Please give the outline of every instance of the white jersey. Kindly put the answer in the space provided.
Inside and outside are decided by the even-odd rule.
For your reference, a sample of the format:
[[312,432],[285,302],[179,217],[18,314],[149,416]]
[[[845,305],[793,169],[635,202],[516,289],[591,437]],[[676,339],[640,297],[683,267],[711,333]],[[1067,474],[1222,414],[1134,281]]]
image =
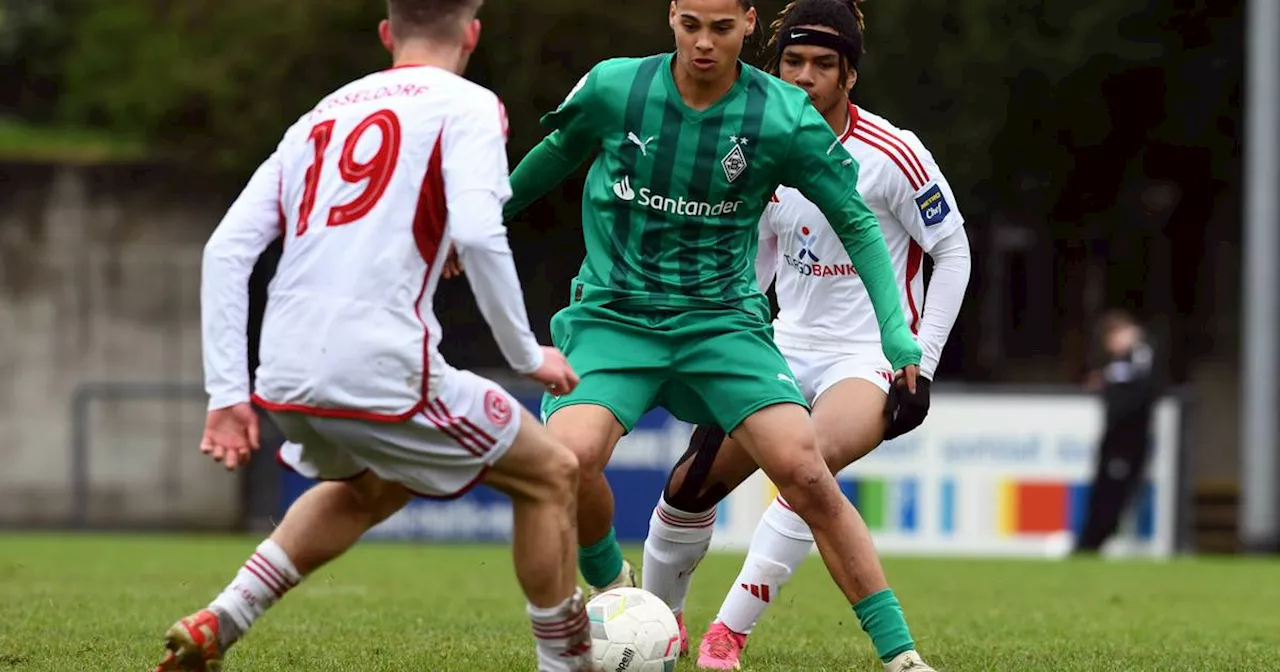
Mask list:
[[[878,321],[866,290],[842,244],[819,209],[795,188],[783,187],[778,190],[762,216],[760,247],[757,269],[762,289],[775,280],[780,311],[774,324],[778,344],[856,353],[881,342]],[[918,332],[923,305],[923,257],[936,243],[962,228],[963,222],[951,189],[931,155],[915,135],[851,104],[849,125],[840,140],[859,164],[857,189],[877,217],[898,277],[903,311],[914,334]]]
[[259,168],[206,247],[202,294],[206,381],[213,409],[248,400],[244,326],[248,275],[257,257],[276,236],[284,236],[283,254],[269,288],[254,401],[269,409],[388,421],[403,420],[421,411],[436,395],[436,385],[447,368],[437,349],[442,331],[433,310],[433,296],[450,244],[458,245],[480,306],[512,368],[525,374],[541,364],[541,352],[529,326],[502,219],[501,208],[510,195],[506,148],[506,114],[495,94],[452,73],[420,65],[381,71],[350,83],[325,98],[287,131],[274,154]]

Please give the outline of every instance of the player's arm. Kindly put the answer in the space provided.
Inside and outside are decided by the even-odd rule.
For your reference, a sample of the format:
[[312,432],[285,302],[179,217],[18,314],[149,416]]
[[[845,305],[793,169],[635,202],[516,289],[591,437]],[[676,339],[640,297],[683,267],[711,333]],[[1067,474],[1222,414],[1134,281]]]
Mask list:
[[934,270],[926,289],[924,309],[917,336],[922,349],[921,375],[932,381],[943,350],[960,312],[971,274],[971,256],[963,218],[957,207],[951,187],[939,169],[934,158],[913,133],[903,132],[903,139],[912,153],[917,170],[892,172],[885,189],[896,217],[908,233],[934,261]]
[[765,210],[760,220],[758,245],[756,263],[756,271],[758,284],[761,291],[766,293],[775,280],[777,269],[778,241],[777,234],[772,221],[774,206],[772,202]]
[[512,219],[528,206],[539,199],[564,180],[588,158],[599,145],[599,137],[594,129],[595,69],[578,81],[558,108],[541,119],[542,124],[552,129],[550,134],[535,146],[519,163],[511,175],[512,196],[506,204],[504,215],[506,220]]
[[911,334],[902,311],[895,271],[877,219],[856,188],[858,166],[833,133],[824,118],[812,106],[805,104],[783,171],[794,178],[790,182],[822,211],[839,237],[866,289],[878,321],[884,354],[896,370],[921,363],[921,350]]
[[250,402],[247,330],[250,276],[259,257],[272,242],[281,235],[282,213],[280,199],[282,168],[278,156],[274,153],[258,168],[209,239],[203,251],[201,289],[203,360],[206,390],[209,396],[209,410],[216,410]]
[[511,368],[522,374],[532,373],[543,364],[543,353],[530,327],[523,294],[503,221],[503,204],[511,196],[506,155],[506,136],[500,103],[491,99],[492,105],[478,103],[451,115],[445,125],[441,151],[451,236],[480,310]]

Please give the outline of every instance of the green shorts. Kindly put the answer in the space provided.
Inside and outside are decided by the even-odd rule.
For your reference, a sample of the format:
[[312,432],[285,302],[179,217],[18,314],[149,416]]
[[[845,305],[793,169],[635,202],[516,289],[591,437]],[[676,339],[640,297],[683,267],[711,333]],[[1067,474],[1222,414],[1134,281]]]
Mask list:
[[738,310],[619,310],[592,303],[575,303],[555,314],[550,324],[553,342],[566,356],[582,380],[572,393],[557,397],[545,394],[541,403],[544,421],[560,408],[584,403],[608,408],[628,433],[643,414],[654,407],[662,407],[679,419],[694,424],[714,424],[729,432],[757,410],[779,403],[793,403],[808,408],[788,364],[772,340],[772,326]]

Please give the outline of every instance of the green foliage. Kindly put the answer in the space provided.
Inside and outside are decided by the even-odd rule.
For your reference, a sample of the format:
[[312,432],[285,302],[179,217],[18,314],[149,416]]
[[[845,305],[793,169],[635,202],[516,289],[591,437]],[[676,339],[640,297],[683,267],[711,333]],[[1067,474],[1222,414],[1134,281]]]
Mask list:
[[68,120],[97,121],[109,127],[147,138],[163,152],[214,169],[244,170],[267,154],[286,126],[333,86],[386,64],[374,32],[381,7],[335,0],[301,3],[290,0],[230,0],[172,3],[161,0],[97,0],[89,2],[73,28],[74,45],[67,57],[63,113]]
[[[213,169],[243,174],[268,153],[286,126],[329,90],[388,62],[374,34],[384,3],[343,0],[80,0],[61,27],[67,35],[60,106],[63,121],[101,126],[129,137],[142,137],[160,152]],[[994,172],[1002,175],[992,188],[1006,190],[1015,178],[992,153],[1002,132],[1010,146],[1025,146],[1061,115],[1060,89],[1083,70],[1144,61],[1160,55],[1161,48],[1121,35],[1126,18],[1147,6],[1145,0],[1113,0],[1082,3],[1046,3],[1041,0],[920,0],[867,4],[868,44],[857,95],[862,103],[921,134],[968,203]],[[651,54],[671,47],[670,29],[660,4],[589,2],[585,0],[513,0],[485,5],[483,39],[469,74],[502,95],[512,116],[512,152],[518,157],[542,135],[536,119],[555,106],[583,73],[604,57]],[[1077,104],[1072,124],[1081,143],[1101,138],[1108,124],[1104,107]],[[1047,155],[1020,157],[1044,174],[1070,157]],[[762,26],[770,23],[782,0],[758,1]],[[11,32],[11,9],[0,18],[0,47]],[[743,55],[759,64],[760,35]],[[47,15],[27,9],[28,24],[38,17]]]

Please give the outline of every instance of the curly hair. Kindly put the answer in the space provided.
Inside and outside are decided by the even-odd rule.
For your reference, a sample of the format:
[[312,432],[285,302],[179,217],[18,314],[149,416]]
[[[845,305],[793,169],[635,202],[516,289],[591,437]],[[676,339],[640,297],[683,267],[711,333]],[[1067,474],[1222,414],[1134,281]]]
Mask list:
[[781,54],[778,48],[778,35],[799,26],[823,26],[833,30],[852,45],[852,54],[846,54],[841,60],[842,77],[848,69],[857,70],[859,55],[864,52],[863,35],[865,25],[864,16],[859,6],[863,0],[793,0],[782,9],[770,26],[772,33],[764,49],[770,51],[765,69],[774,75],[778,75]]

